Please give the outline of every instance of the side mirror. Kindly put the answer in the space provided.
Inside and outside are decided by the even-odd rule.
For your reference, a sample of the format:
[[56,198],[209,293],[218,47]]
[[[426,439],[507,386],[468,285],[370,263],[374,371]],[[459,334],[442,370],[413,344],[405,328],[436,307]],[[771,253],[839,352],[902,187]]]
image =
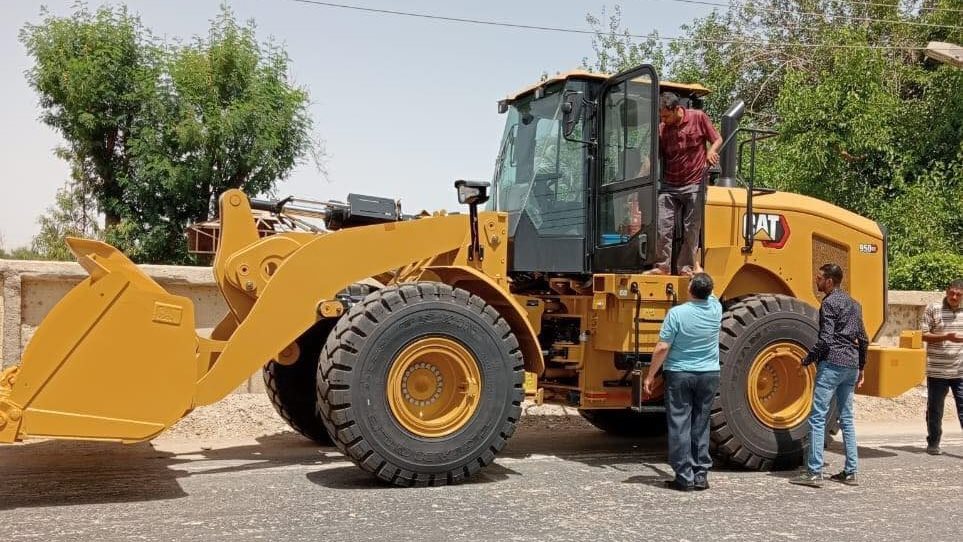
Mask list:
[[568,91],[564,94],[561,106],[563,114],[563,136],[568,139],[574,131],[583,114],[583,102],[581,92]]

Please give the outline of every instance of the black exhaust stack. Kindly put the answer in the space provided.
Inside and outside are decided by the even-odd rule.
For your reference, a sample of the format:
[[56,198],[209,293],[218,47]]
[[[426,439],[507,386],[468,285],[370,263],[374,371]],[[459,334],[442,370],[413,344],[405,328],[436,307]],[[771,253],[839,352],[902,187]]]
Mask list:
[[723,146],[721,152],[721,175],[716,184],[723,187],[732,187],[736,186],[737,153],[738,145],[735,136],[740,121],[745,111],[745,105],[743,101],[739,100],[732,105],[723,117],[722,124],[722,132]]

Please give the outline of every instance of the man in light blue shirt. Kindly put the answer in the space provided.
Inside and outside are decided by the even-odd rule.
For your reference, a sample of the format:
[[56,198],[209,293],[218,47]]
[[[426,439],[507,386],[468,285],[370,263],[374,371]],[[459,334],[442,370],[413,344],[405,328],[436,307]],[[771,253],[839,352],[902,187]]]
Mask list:
[[709,452],[709,422],[712,403],[719,386],[720,371],[719,356],[719,336],[722,313],[721,304],[712,293],[713,281],[707,273],[697,273],[690,278],[689,289],[690,301],[670,309],[662,324],[659,340],[652,354],[652,362],[643,384],[645,393],[651,395],[654,378],[660,367],[664,370],[666,407],[668,428],[669,462],[675,473],[675,480],[666,481],[667,487],[681,491],[704,490],[709,488],[707,473],[712,464]]

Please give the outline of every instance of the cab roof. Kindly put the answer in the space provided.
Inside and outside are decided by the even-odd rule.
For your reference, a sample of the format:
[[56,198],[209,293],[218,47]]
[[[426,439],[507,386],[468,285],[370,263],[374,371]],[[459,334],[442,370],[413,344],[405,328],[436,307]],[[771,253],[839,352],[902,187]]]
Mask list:
[[[532,92],[537,88],[554,83],[571,79],[587,79],[599,81],[603,81],[611,77],[611,74],[600,73],[583,70],[572,70],[551,76],[547,79],[526,87],[521,90],[506,97],[506,102],[512,102]],[[662,80],[659,84],[660,86],[660,91],[679,91],[701,97],[711,93],[711,90],[699,84],[681,83]]]

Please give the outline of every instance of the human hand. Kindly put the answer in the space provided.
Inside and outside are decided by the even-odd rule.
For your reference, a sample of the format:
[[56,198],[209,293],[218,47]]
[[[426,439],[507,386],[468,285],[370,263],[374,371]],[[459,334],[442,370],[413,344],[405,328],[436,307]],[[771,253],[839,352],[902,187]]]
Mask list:
[[714,166],[719,163],[719,156],[718,152],[710,150],[707,154],[707,161],[710,165]]
[[863,370],[859,370],[858,374],[858,378],[856,386],[857,389],[861,388],[863,384],[865,379]]
[[643,391],[644,395],[648,396],[652,396],[652,389],[654,380],[652,376],[647,376],[643,382]]

